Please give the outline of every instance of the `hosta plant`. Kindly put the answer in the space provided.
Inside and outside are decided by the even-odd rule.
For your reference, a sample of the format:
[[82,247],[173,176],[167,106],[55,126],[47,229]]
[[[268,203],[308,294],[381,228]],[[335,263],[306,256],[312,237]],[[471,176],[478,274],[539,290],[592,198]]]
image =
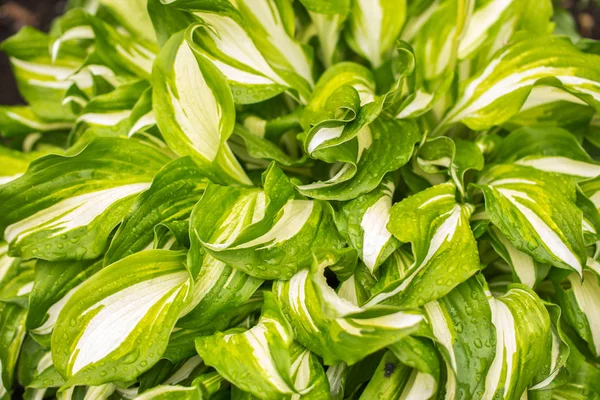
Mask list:
[[599,399],[600,387],[600,45],[576,36],[549,0],[74,0],[47,34],[28,27],[2,43],[26,105],[0,107],[0,298],[0,400],[21,396],[27,399],[390,399]]

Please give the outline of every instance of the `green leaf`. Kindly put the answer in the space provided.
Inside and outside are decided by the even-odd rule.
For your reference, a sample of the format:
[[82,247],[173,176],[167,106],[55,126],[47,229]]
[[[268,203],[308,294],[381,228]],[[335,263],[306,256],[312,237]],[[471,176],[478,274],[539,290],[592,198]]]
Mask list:
[[153,244],[158,226],[180,221],[187,222],[194,206],[201,197],[208,182],[206,176],[190,157],[184,157],[170,162],[157,172],[153,179],[151,186],[135,200],[130,211],[116,233],[105,256],[105,266],[129,255],[145,249]]
[[126,381],[134,379],[159,360],[167,345],[169,335],[187,299],[190,286],[189,275],[185,267],[185,253],[162,250],[146,250],[127,257],[99,271],[79,286],[66,302],[56,322],[52,337],[53,359],[57,370],[67,378],[65,388],[80,384],[97,385],[117,380]]
[[15,369],[20,349],[26,334],[25,321],[27,314],[27,310],[16,303],[0,302],[0,379],[0,398],[4,398],[6,394],[12,391],[14,384]]
[[425,190],[406,199],[392,207],[388,229],[400,242],[411,243],[415,261],[406,275],[386,287],[372,298],[367,305],[382,303],[401,304],[405,306],[419,306],[443,296],[480,269],[477,246],[469,224],[469,218],[472,212],[472,206],[468,204],[464,205],[456,202],[456,188],[453,184],[445,183]]
[[484,166],[484,160],[483,155],[475,143],[459,139],[451,139],[447,137],[438,137],[421,144],[418,152],[417,161],[420,168],[425,172],[434,174],[445,171],[449,174],[453,182],[460,191],[461,195],[465,195],[465,186],[464,177],[466,172],[471,169],[481,171]]
[[126,214],[136,195],[149,187],[153,176],[169,159],[165,153],[147,144],[132,140],[112,138],[98,138],[93,140],[78,154],[71,156],[48,155],[33,162],[23,176],[0,187],[0,201],[8,211],[0,216],[0,226],[10,247],[10,253],[27,259],[33,257],[50,260],[73,259],[93,259],[101,255],[107,244],[108,235]]
[[37,260],[35,268],[35,282],[29,297],[29,309],[27,317],[27,328],[35,339],[40,342],[49,345],[51,334],[59,314],[68,300],[75,292],[77,287],[101,268],[101,263],[92,261],[72,261],[52,262]]
[[251,184],[226,143],[233,130],[235,121],[235,110],[232,96],[224,76],[211,62],[189,45],[186,36],[193,34],[193,29],[172,36],[162,49],[154,65],[152,81],[153,85],[153,106],[158,126],[167,144],[179,155],[190,155],[209,174],[220,181]]
[[576,196],[575,186],[570,179],[554,174],[542,172],[529,167],[509,165],[499,165],[492,168],[482,177],[478,186],[483,191],[486,202],[486,212],[490,220],[516,248],[528,254],[540,262],[575,271],[581,276],[586,257],[583,239],[582,212],[575,204]]

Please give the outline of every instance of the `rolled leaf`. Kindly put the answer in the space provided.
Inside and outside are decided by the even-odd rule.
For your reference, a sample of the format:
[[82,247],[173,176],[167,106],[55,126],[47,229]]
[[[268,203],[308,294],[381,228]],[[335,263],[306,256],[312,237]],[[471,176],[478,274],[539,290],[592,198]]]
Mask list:
[[223,181],[236,181],[249,184],[250,182],[226,143],[234,128],[235,114],[233,99],[224,76],[208,59],[194,51],[194,47],[189,45],[186,36],[191,34],[193,29],[173,35],[162,49],[154,66],[152,79],[153,87],[153,106],[158,126],[167,144],[179,155],[191,155],[200,166],[217,179]]

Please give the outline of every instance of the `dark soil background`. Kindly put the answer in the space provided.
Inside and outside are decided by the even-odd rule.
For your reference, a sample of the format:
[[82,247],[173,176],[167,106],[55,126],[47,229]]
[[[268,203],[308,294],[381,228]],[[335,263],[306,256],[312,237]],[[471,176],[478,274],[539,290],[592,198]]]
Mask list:
[[[66,0],[0,0],[0,42],[15,33],[23,26],[30,25],[42,30],[47,31],[55,17],[64,11]],[[579,31],[582,36],[600,39],[600,0],[557,0],[563,8],[568,10],[574,15]],[[0,54],[0,105],[17,104],[22,102],[15,85],[7,58],[4,54]]]

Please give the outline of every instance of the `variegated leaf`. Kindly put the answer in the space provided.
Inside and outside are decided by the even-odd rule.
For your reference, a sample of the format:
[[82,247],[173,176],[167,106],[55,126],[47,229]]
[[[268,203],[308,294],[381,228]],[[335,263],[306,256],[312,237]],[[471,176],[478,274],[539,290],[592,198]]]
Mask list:
[[188,297],[190,286],[189,274],[185,266],[185,253],[165,250],[148,250],[134,254],[106,267],[82,283],[69,298],[60,313],[52,335],[53,362],[56,368],[67,380],[65,388],[80,384],[97,385],[117,380],[126,381],[134,379],[158,361],[166,348],[169,335]]
[[586,342],[590,350],[596,357],[600,356],[600,325],[597,316],[598,302],[600,302],[600,285],[599,281],[600,273],[600,263],[590,258],[587,263],[587,267],[583,272],[583,280],[576,274],[570,274],[562,284],[555,285],[556,291],[557,301],[564,313],[565,319]]
[[550,365],[546,363],[547,350],[552,340],[549,315],[537,295],[523,285],[515,285],[504,295],[495,299],[477,278],[472,278],[452,291],[447,297],[426,305],[427,316],[431,324],[434,335],[451,373],[446,384],[446,391],[450,398],[487,399],[501,398],[506,399],[520,398],[527,388],[535,384],[534,380],[540,375],[549,373]]
[[72,121],[47,121],[42,119],[34,113],[30,106],[0,106],[0,135],[7,138],[24,136],[31,133],[43,133],[57,131],[69,131],[73,125]]
[[203,197],[193,210],[192,222],[199,221],[191,226],[191,234],[195,235],[208,254],[238,270],[258,279],[289,279],[298,270],[310,266],[316,253],[322,250],[328,254],[342,251],[344,244],[333,222],[333,211],[327,203],[315,200],[306,200],[294,198],[294,189],[286,176],[276,167],[272,166],[264,175],[264,191],[209,185]]
[[139,97],[134,105],[128,118],[127,136],[130,137],[136,133],[146,131],[156,126],[156,120],[152,106],[152,89],[150,87]]
[[[198,321],[200,324],[193,324],[190,329],[176,327],[170,336],[168,345],[163,358],[174,363],[180,362],[197,354],[194,348],[194,339],[199,336],[205,336],[209,335],[232,328],[241,326],[248,327],[248,322],[257,318],[263,303],[263,291],[258,290],[251,297],[240,305],[225,312],[215,312],[213,317],[209,322],[199,326],[204,321]],[[217,311],[220,304],[216,304]]]
[[[425,8],[417,6],[418,10],[410,10],[417,13],[410,19],[400,38],[414,46],[417,63],[416,67],[415,86],[413,91],[400,107],[396,114],[398,118],[409,118],[421,115],[438,105],[434,111],[437,118],[447,107],[442,100],[446,96],[454,75],[458,59],[458,51],[460,42],[463,37],[468,26],[468,20],[474,4],[474,0],[440,0],[431,2],[420,2],[426,4]],[[418,4],[409,2],[409,7]]]
[[495,351],[494,358],[485,378],[485,390],[481,399],[492,399],[498,397],[505,399],[520,398],[529,386],[533,386],[535,377],[548,371],[549,366],[545,362],[552,339],[549,315],[536,294],[524,286],[515,285],[504,295],[495,299],[488,294],[492,322],[496,330]]
[[584,179],[594,178],[600,175],[600,164],[596,163],[585,151],[579,143],[574,135],[567,131],[559,128],[547,128],[526,127],[514,131],[505,138],[495,150],[492,161],[496,163],[513,163],[531,167],[543,171],[557,173]]
[[[291,373],[294,384],[300,391],[307,392],[300,397],[309,399],[322,400],[331,399],[329,382],[322,365],[317,356],[302,346],[294,342],[291,347],[290,351],[291,355]],[[234,386],[231,392],[231,400],[254,400],[259,398],[247,392],[243,392]],[[300,395],[291,395],[282,398],[292,400],[296,399]]]
[[351,0],[344,0],[328,2],[323,2],[319,0],[301,0],[302,4],[306,7],[313,23],[316,28],[320,46],[318,54],[325,67],[329,68],[333,65],[336,54],[336,46],[340,39],[341,31],[350,9]]
[[594,178],[596,179],[587,180],[580,185],[583,192],[596,207],[600,211],[600,178]]
[[158,127],[170,148],[180,155],[191,155],[197,163],[218,181],[251,183],[229,148],[226,141],[233,131],[235,120],[235,111],[232,95],[223,74],[204,56],[196,51],[188,42],[187,37],[193,33],[193,28],[172,36],[162,49],[154,65],[152,81],[153,85],[153,107]]
[[375,398],[385,400],[412,398],[427,399],[433,398],[435,391],[435,386],[429,379],[426,374],[421,373],[404,364],[396,357],[392,351],[387,351],[381,360],[373,376],[367,385],[359,398],[360,400],[375,399]]
[[404,24],[406,17],[406,0],[358,0],[353,2],[351,11],[349,15],[349,28],[347,32],[346,39],[355,52],[367,59],[371,64],[373,68],[378,68],[385,62],[389,55],[389,51],[392,47]]
[[105,134],[120,135],[125,136],[128,132],[127,130],[133,107],[148,87],[148,83],[143,80],[137,80],[130,83],[124,84],[105,94],[96,96],[92,99],[82,108],[81,113],[77,118],[72,136],[78,138],[86,129],[95,128],[96,134],[100,135]]
[[156,42],[156,36],[151,23],[146,6],[147,2],[143,0],[135,0],[124,2],[116,0],[101,0],[89,2],[87,10],[98,15],[109,14],[122,27],[132,34],[138,37],[147,43],[152,43]]
[[10,246],[11,254],[27,258],[35,257],[49,260],[72,259],[94,259],[104,251],[109,234],[126,213],[135,196],[149,187],[153,176],[169,159],[165,153],[147,144],[133,140],[112,138],[96,138],[77,154],[70,156],[48,155],[33,162],[23,176],[0,187],[0,201],[8,211],[0,216],[0,228]]
[[[265,193],[257,189],[231,190],[226,188],[209,185],[203,198],[193,209],[190,221],[190,235],[191,247],[188,256],[188,266],[195,280],[194,286],[190,301],[184,310],[178,326],[191,329],[200,329],[214,322],[214,318],[236,308],[246,302],[263,282],[261,278],[248,275],[244,270],[236,269],[219,258],[205,250],[203,239],[213,242],[233,242],[243,229],[260,220],[265,215],[266,199]],[[214,214],[221,207],[222,215]],[[213,192],[224,196],[213,197]],[[216,217],[221,220],[211,220]]]
[[407,274],[384,288],[368,302],[367,306],[381,303],[390,304],[400,304],[406,306],[419,306],[443,296],[480,269],[477,245],[469,224],[469,218],[473,209],[471,205],[456,203],[456,187],[450,183],[438,185],[412,196],[393,206],[388,229],[400,242],[411,243],[414,261]]
[[424,317],[417,310],[393,308],[380,308],[364,309],[340,297],[327,284],[324,275],[325,261],[311,271],[307,270],[298,271],[288,282],[278,281],[274,287],[277,298],[294,329],[297,341],[323,358],[326,365],[331,365],[343,361],[349,364],[353,364],[370,354],[408,335],[418,329]]
[[0,185],[3,185],[15,180],[23,175],[29,166],[30,162],[43,155],[43,153],[36,152],[28,153],[24,153],[1,146],[0,149],[0,163],[2,163],[3,167],[2,171],[0,171]]
[[446,171],[463,196],[465,193],[465,173],[469,170],[482,170],[484,166],[484,159],[481,150],[477,147],[475,143],[459,139],[453,139],[446,137],[438,137],[421,144],[416,160],[419,167],[427,173],[432,174]]
[[213,367],[229,381],[239,388],[261,398],[282,398],[303,392],[308,392],[310,388],[297,388],[292,377],[292,365],[291,348],[293,341],[293,334],[290,326],[281,312],[272,294],[265,291],[265,301],[261,317],[257,324],[249,329],[238,328],[223,332],[219,332],[211,336],[201,336],[196,339],[196,349],[205,363]]
[[600,70],[594,67],[599,63],[597,55],[581,53],[567,39],[547,36],[519,41],[505,48],[493,58],[481,72],[465,84],[455,105],[447,114],[434,133],[440,133],[450,124],[461,122],[475,130],[483,130],[502,123],[517,114],[535,84],[542,80],[577,96],[598,110],[600,103]]
[[514,129],[524,126],[556,126],[563,127],[568,130],[575,129],[579,126],[586,125],[591,121],[596,111],[577,96],[553,86],[538,85],[533,87],[525,102],[522,106],[518,114],[508,120],[504,125],[510,129]]
[[[12,278],[19,274],[20,270],[20,259],[12,257],[8,255],[9,248],[7,243],[3,242],[0,242],[0,287],[4,288]],[[0,290],[0,294],[1,292],[4,290]]]
[[[26,328],[25,323],[27,315],[27,308],[17,302],[0,300],[0,398],[4,400],[10,398],[10,394],[14,388],[15,384],[15,371],[21,347],[26,335]],[[2,298],[13,298],[21,296],[26,296],[30,290],[33,282],[22,282],[17,275],[4,284],[2,288]]]
[[[362,127],[351,140],[341,145],[339,150],[335,147],[329,148],[326,160],[332,162],[336,155],[340,157],[342,145],[349,150],[354,159],[348,157],[342,160],[352,160],[340,166],[335,164],[331,167],[329,179],[296,186],[300,193],[312,198],[328,200],[349,200],[361,194],[369,192],[377,187],[388,172],[396,170],[406,164],[412,155],[416,143],[420,139],[418,130],[412,121],[403,121],[384,117],[380,117],[371,124]],[[335,135],[326,139],[337,139],[342,133],[344,126],[328,130]]]
[[59,59],[52,61],[49,51],[50,41],[47,35],[29,27],[25,27],[16,35],[3,42],[0,49],[9,56],[21,95],[28,103],[36,115],[49,121],[71,121],[76,117],[67,106],[63,105],[62,101],[68,89],[75,84],[82,90],[91,90],[93,83],[89,75],[76,73],[86,57],[85,50],[72,45],[66,46]]
[[387,224],[390,218],[390,210],[392,206],[392,199],[395,186],[391,179],[385,178],[381,185],[376,189],[344,204],[335,215],[336,225],[339,231],[359,252],[359,256],[371,272],[381,265],[400,244],[387,229]]
[[198,50],[212,62],[225,76],[233,93],[234,101],[241,104],[256,103],[275,96],[286,90],[290,89],[290,83],[286,82],[269,64],[254,43],[244,26],[234,14],[215,13],[202,10],[194,10],[193,14],[204,23],[195,27],[193,38]]
[[[345,86],[349,86],[355,89],[359,97],[359,103],[361,106],[375,101],[375,80],[372,72],[367,68],[359,64],[351,62],[343,62],[334,65],[330,69],[326,70],[317,82],[313,91],[311,98],[302,114],[302,122],[304,128],[309,128],[310,126],[328,119],[333,119],[348,120],[348,118],[336,118],[336,106],[335,108],[328,104],[329,99],[341,88]],[[332,105],[337,106],[342,102],[332,97]],[[319,145],[315,143],[309,147],[315,148]],[[339,112],[337,114],[343,114]]]
[[27,328],[32,336],[39,342],[50,345],[50,336],[59,315],[65,304],[76,291],[77,287],[101,268],[101,262],[97,262],[85,260],[81,261],[70,261],[52,262],[37,260],[35,267],[35,278],[33,287],[29,297],[29,309],[27,317]]
[[545,278],[548,273],[549,265],[537,261],[526,253],[516,248],[495,226],[491,226],[488,230],[492,245],[496,251],[510,267],[513,273],[514,281],[525,285],[532,289],[535,288],[540,281]]
[[135,397],[134,400],[202,400],[203,398],[200,388],[196,386],[189,387],[176,385],[159,385]]
[[581,275],[586,258],[583,237],[583,212],[575,205],[576,195],[575,186],[571,180],[562,176],[539,171],[525,166],[499,165],[491,168],[481,179],[479,186],[483,192],[486,202],[486,212],[490,220],[516,248],[528,254],[538,261],[574,271]]
[[50,350],[43,347],[29,336],[27,336],[22,344],[18,367],[18,380],[19,384],[25,387],[24,399],[43,398],[51,388],[60,386],[60,382],[51,382],[47,379],[45,387],[36,387],[41,376],[45,374],[48,376],[46,371],[52,368],[52,358]]
[[485,60],[506,42],[510,40],[517,29],[529,30],[530,34],[549,33],[550,27],[550,19],[552,12],[552,3],[547,0],[528,0],[524,1],[510,0],[492,0],[490,1],[473,1],[473,9],[468,22],[468,27],[460,43],[458,55],[461,60],[472,59],[478,56]]
[[489,369],[494,357],[495,331],[492,321],[492,314],[484,288],[478,278],[474,277],[462,283],[444,297],[425,305],[426,314],[438,347],[444,356],[448,372],[445,387],[447,398],[468,399],[482,398],[486,382],[482,377]]
[[237,0],[232,3],[244,20],[247,30],[255,45],[278,75],[298,92],[299,99],[303,104],[307,101],[314,83],[312,72],[312,52],[302,46],[295,38],[295,17],[293,7],[288,1],[280,0]]

